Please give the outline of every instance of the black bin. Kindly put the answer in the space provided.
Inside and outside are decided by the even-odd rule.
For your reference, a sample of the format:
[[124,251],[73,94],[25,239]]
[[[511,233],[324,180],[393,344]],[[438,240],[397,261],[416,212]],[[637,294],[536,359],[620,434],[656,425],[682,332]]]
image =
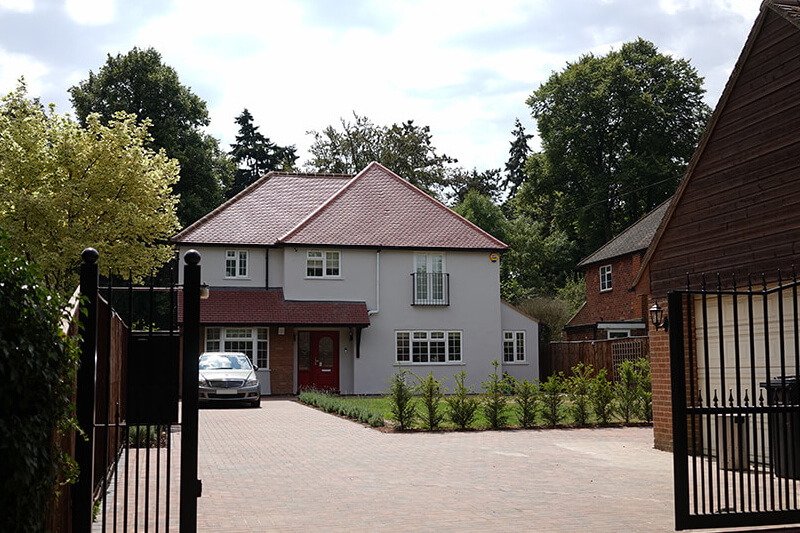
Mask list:
[[770,460],[774,474],[780,477],[795,479],[800,479],[800,389],[797,376],[778,376],[760,384],[767,392],[767,404],[771,407],[780,407],[793,406],[793,408],[779,412],[770,412],[768,416],[769,424]]

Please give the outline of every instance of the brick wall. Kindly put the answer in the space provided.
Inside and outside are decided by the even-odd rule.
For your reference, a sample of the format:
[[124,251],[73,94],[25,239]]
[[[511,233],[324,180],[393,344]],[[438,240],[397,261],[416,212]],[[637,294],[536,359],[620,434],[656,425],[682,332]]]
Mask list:
[[294,342],[294,329],[287,327],[284,335],[278,335],[277,327],[270,327],[270,345],[269,349],[270,361],[270,390],[272,395],[289,394],[294,394],[294,352],[293,348]]
[[652,387],[654,439],[654,448],[667,451],[672,451],[672,420],[669,334],[661,330],[656,332],[653,327],[649,334],[649,341]]

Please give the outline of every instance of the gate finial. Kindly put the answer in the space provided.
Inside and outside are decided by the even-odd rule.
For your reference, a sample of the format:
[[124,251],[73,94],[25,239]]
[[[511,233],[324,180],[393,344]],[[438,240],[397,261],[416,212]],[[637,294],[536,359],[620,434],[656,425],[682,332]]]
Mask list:
[[88,264],[95,264],[99,258],[99,254],[96,249],[91,247],[87,247],[82,251],[81,256],[82,260]]
[[184,260],[187,264],[191,265],[195,265],[199,264],[201,257],[198,251],[194,249],[189,249],[184,256]]

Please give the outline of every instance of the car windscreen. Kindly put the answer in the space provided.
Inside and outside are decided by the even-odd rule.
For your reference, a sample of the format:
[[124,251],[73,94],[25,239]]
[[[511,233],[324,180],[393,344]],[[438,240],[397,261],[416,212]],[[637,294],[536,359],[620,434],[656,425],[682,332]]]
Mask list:
[[247,356],[240,354],[207,354],[200,357],[199,366],[199,370],[239,370],[243,369],[247,370],[251,368],[251,364]]

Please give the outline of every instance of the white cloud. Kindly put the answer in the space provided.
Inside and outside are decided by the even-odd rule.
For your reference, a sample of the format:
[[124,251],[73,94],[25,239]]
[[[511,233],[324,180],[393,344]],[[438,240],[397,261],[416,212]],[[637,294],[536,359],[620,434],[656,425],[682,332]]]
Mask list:
[[48,73],[50,69],[44,64],[29,56],[11,53],[4,50],[0,49],[0,94],[6,94],[16,89],[19,78],[24,77],[30,95],[37,95],[43,93],[46,85],[44,78]]
[[0,8],[6,9],[17,12],[28,13],[32,12],[34,9],[34,0],[0,0]]
[[65,5],[67,14],[76,22],[87,25],[99,25],[106,24],[113,21],[115,13],[115,4],[114,0],[66,0]]

